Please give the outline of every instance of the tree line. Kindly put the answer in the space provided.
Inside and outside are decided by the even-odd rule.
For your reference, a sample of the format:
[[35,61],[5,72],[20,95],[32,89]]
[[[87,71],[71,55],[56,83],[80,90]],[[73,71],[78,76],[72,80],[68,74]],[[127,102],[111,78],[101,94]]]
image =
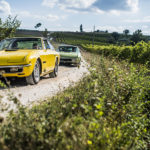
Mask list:
[[[143,34],[141,29],[139,29],[134,32],[133,33],[131,36],[130,31],[129,29],[125,29],[122,34],[117,32],[112,32],[111,34],[111,38],[109,39],[109,43],[115,44],[117,43],[121,43],[123,41],[124,44],[125,42],[128,46],[129,44],[134,45],[141,41],[143,41],[147,42],[149,39],[145,36]],[[108,30],[104,31],[100,31],[99,29],[95,30],[94,28],[93,32],[96,33],[94,32],[99,33],[108,33]],[[79,30],[80,28],[80,32],[84,32],[83,26],[81,23]]]

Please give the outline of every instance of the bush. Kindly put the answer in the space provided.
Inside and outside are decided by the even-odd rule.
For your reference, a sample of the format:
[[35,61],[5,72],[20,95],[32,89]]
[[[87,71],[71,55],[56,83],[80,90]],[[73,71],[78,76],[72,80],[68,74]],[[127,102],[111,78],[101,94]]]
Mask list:
[[17,28],[20,26],[21,23],[18,19],[17,21],[17,17],[11,18],[13,17],[9,16],[8,17],[3,23],[0,17],[0,41],[6,38],[8,38],[13,37],[15,33]]
[[47,101],[35,106],[31,109],[23,108],[25,107],[19,105],[19,110],[17,114],[11,112],[10,116],[4,124],[1,124],[0,131],[0,149],[13,149],[18,150],[22,149],[27,150],[35,149],[39,150],[56,149],[97,149],[101,150],[106,149],[147,149],[150,138],[150,116],[149,112],[150,106],[150,78],[147,73],[150,71],[145,68],[137,69],[133,64],[124,66],[116,64],[114,60],[108,61],[102,58],[98,59],[93,64],[90,70],[91,74],[83,79],[76,87],[71,87],[63,93]]

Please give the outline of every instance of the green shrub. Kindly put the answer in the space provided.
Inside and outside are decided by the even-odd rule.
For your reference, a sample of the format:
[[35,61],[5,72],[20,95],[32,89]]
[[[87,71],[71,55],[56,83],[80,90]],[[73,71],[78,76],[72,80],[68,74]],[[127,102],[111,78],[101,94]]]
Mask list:
[[70,88],[63,93],[47,101],[35,106],[30,110],[19,105],[19,110],[17,114],[11,112],[9,117],[5,123],[1,125],[0,132],[0,149],[30,150],[33,149],[39,150],[58,149],[92,149],[104,150],[102,149],[111,150],[122,149],[126,150],[131,149],[147,149],[148,143],[150,140],[150,118],[149,110],[150,108],[150,78],[148,75],[149,70],[142,68],[138,69],[133,64],[122,67],[122,65],[117,65],[114,60],[108,61],[102,58],[96,60],[96,63],[93,63],[90,70],[91,74],[85,78],[74,87]]

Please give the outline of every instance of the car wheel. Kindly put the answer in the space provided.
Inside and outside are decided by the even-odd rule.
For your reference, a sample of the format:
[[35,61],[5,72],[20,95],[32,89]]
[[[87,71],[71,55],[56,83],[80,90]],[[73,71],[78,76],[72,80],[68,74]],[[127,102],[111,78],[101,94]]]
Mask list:
[[55,67],[53,71],[54,72],[52,72],[48,75],[52,78],[59,76],[58,75],[58,60],[56,60]]
[[40,80],[40,65],[39,61],[37,61],[34,67],[34,69],[31,75],[27,77],[26,78],[27,84],[33,85],[38,83]]

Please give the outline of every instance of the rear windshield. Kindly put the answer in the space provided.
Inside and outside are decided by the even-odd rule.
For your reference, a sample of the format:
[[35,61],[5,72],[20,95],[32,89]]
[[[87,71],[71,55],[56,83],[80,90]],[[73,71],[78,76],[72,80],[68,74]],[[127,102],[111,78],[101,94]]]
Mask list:
[[60,48],[59,46],[59,51],[62,52],[76,52],[77,51],[77,47],[73,47],[61,46]]
[[42,45],[41,40],[40,38],[17,38],[19,39],[15,38],[17,39],[7,39],[0,42],[0,50],[7,49],[42,49]]

